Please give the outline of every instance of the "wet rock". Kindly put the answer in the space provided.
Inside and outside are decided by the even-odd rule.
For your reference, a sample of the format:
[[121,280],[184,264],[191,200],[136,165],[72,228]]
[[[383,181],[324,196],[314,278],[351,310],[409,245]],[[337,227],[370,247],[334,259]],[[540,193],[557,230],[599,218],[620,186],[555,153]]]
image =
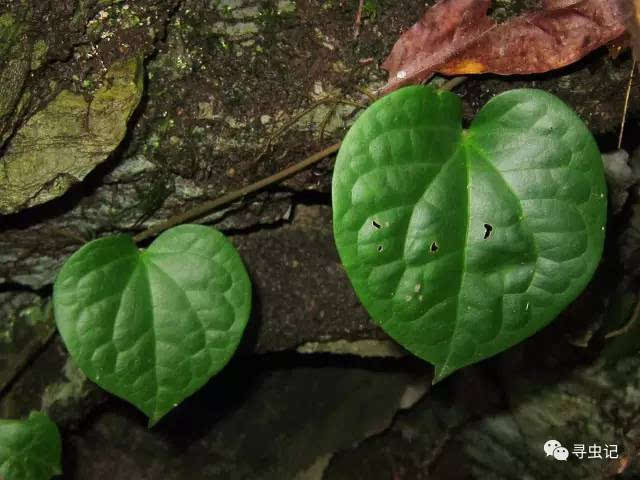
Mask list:
[[[224,372],[172,413],[152,430],[146,428],[144,418],[122,404],[113,404],[103,413],[93,418],[85,431],[70,435],[65,454],[65,472],[73,472],[69,478],[100,478],[108,473],[113,478],[206,478],[231,480],[252,478],[281,480],[309,478],[310,471],[319,470],[331,453],[351,446],[387,428],[407,387],[417,381],[425,381],[420,376],[389,364],[390,371],[373,371],[356,364],[301,366],[291,368],[273,369],[281,359],[257,357],[233,362]],[[288,362],[295,362],[295,357],[288,357]]]
[[28,370],[22,373],[0,399],[0,418],[20,418],[26,416],[30,411],[37,410],[46,412],[59,426],[74,426],[98,405],[107,399],[108,395],[87,379],[84,375],[71,361],[64,346],[57,335],[46,347],[42,353],[33,361]]
[[246,334],[246,346],[258,352],[277,351],[296,347],[307,342],[328,341],[342,339],[349,340],[386,338],[385,334],[369,320],[369,316],[360,304],[339,261],[331,230],[331,212],[329,206],[317,205],[297,205],[292,222],[277,229],[267,229],[231,237],[247,265],[254,289],[254,301],[252,317]]
[[365,358],[368,357],[401,357],[409,354],[402,347],[391,340],[370,340],[364,339],[355,341],[340,340],[324,342],[308,342],[298,346],[295,350],[300,353],[329,353],[341,355],[354,355]]
[[[593,479],[611,478],[624,471],[624,478],[632,478],[640,473],[640,464],[635,460],[637,449],[637,419],[633,413],[638,407],[638,359],[632,356],[614,363],[597,362],[561,376],[539,371],[505,378],[498,384],[476,368],[433,387],[429,396],[424,398],[412,409],[397,416],[392,427],[380,436],[333,456],[323,478],[327,480],[387,479],[392,477],[419,479],[510,479],[514,478]],[[549,439],[556,439],[569,450],[570,457],[566,463],[545,455],[543,446]],[[578,456],[582,445],[585,452],[581,460]]]

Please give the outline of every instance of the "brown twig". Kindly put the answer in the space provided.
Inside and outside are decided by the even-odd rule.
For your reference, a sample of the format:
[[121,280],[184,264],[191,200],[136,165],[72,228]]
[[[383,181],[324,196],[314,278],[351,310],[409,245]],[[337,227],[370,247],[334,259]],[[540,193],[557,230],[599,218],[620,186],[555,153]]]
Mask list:
[[352,106],[356,108],[365,109],[368,105],[358,102],[353,101],[346,99],[336,99],[335,104],[340,104],[345,105]]
[[255,164],[266,154],[274,140],[285,132],[294,125],[302,118],[315,110],[319,106],[336,100],[331,95],[318,100],[310,107],[297,114],[274,132],[267,139],[266,144],[261,153],[256,158],[253,163]]
[[636,61],[634,58],[632,65],[627,87],[626,92],[623,111],[618,142],[617,146],[618,150],[621,148],[624,129],[626,118],[631,88],[635,70],[636,68]]
[[364,4],[364,0],[359,0],[359,5],[357,10],[356,13],[354,29],[354,37],[352,38],[356,39],[359,35],[361,22],[361,17]]
[[326,127],[329,123],[331,118],[335,115],[337,108],[338,103],[336,102],[337,103],[333,103],[328,112],[324,117],[320,125],[320,129],[319,138],[320,142],[324,142],[324,136]]
[[459,76],[451,79],[444,83],[440,88],[440,90],[443,90],[450,91],[461,84],[466,81],[468,77],[464,76]]
[[159,233],[180,224],[196,219],[225,204],[232,202],[267,186],[278,182],[298,172],[336,152],[339,149],[341,142],[338,142],[308,157],[302,161],[287,168],[277,173],[252,184],[212,200],[206,202],[190,210],[171,217],[166,221],[160,224],[154,226],[138,234],[133,237],[134,242],[138,243]]
[[628,332],[635,323],[640,315],[640,300],[637,299],[635,307],[629,321],[622,327],[607,333],[605,336],[605,339],[613,338]]
[[50,232],[57,235],[73,240],[81,245],[88,242],[89,240],[80,234],[75,232],[70,229],[62,228],[54,228],[56,227],[50,229]]

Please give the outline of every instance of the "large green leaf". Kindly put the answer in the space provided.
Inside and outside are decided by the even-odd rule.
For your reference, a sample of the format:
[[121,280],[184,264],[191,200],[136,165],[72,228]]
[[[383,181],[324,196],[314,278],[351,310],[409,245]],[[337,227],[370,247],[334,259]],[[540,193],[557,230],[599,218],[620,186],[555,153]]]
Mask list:
[[461,128],[461,103],[454,94],[418,86],[399,90],[374,103],[356,121],[345,138],[336,162],[333,180],[334,233],[339,253],[355,291],[374,320],[390,335],[416,355],[436,365],[436,381],[455,370],[500,352],[533,334],[560,313],[584,289],[599,262],[603,245],[606,214],[605,184],[600,154],[591,134],[577,115],[557,98],[542,91],[527,89],[510,91],[493,98],[478,114],[467,131]]
[[0,420],[0,478],[7,480],[47,480],[56,475],[61,474],[61,439],[56,425],[45,414],[33,411],[26,421],[8,420]]
[[105,389],[133,403],[149,417],[151,426],[178,403],[201,387],[213,375],[223,368],[233,354],[240,340],[250,312],[251,290],[249,278],[239,255],[230,242],[219,232],[211,228],[197,225],[181,225],[165,232],[156,239],[146,251],[140,252],[129,236],[107,237],[90,242],[79,250],[65,263],[54,285],[54,312],[61,335],[74,360],[89,378]]

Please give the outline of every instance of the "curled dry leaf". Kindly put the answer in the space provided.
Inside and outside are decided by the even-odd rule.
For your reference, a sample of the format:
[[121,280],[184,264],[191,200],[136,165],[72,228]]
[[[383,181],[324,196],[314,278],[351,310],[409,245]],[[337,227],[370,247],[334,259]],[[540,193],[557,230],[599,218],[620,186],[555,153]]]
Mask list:
[[382,67],[389,71],[389,81],[384,90],[388,92],[407,84],[418,83],[427,79],[437,72],[448,75],[460,75],[492,72],[503,75],[541,73],[571,64],[595,49],[615,39],[625,32],[624,9],[617,0],[546,0],[543,9],[518,16],[498,25],[486,15],[491,0],[442,0],[427,11],[421,20],[399,38]]
[[457,53],[464,50],[484,33],[495,27],[495,22],[485,15],[492,0],[443,0],[427,10],[424,16],[398,39],[382,67],[389,72],[389,81],[386,88],[390,91],[404,85],[418,83],[431,77],[439,66],[443,65]]

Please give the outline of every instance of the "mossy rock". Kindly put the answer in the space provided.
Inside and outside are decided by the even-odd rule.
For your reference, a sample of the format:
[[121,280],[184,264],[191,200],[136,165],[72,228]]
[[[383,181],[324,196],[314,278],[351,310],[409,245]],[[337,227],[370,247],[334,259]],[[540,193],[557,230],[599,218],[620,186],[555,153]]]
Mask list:
[[30,118],[9,143],[4,157],[0,158],[0,190],[4,192],[0,200],[0,214],[7,214],[48,201],[65,193],[70,186],[80,181],[99,164],[105,160],[124,138],[128,121],[140,100],[143,88],[142,75],[142,59],[135,57],[114,64],[105,75],[103,86],[89,99],[68,90],[63,90],[43,109]]

